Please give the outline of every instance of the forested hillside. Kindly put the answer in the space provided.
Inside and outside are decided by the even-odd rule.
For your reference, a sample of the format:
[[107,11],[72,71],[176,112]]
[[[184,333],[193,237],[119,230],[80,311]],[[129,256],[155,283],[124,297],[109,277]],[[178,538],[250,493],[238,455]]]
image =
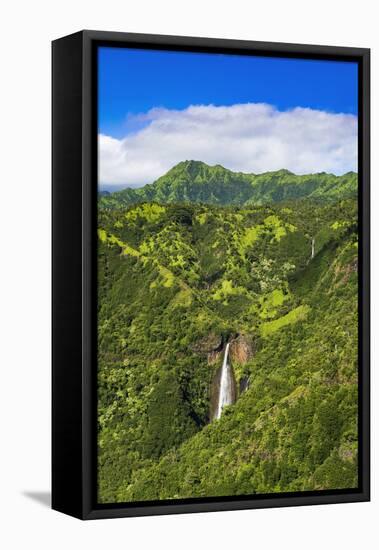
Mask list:
[[[99,501],[114,502],[345,488],[357,486],[357,245],[356,174],[297,176],[284,171],[256,176],[237,174],[201,163],[181,163],[153,185],[99,197],[98,391]],[[211,405],[226,343],[230,343],[231,363],[237,385],[238,401],[225,408],[219,420],[212,420]]]

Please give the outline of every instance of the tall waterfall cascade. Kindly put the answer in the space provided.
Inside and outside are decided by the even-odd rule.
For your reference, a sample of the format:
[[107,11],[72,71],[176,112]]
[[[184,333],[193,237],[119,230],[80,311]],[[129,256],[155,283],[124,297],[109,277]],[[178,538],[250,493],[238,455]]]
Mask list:
[[315,254],[315,240],[316,239],[312,238],[311,251],[311,259],[313,259]]
[[229,352],[229,342],[226,346],[224,355],[222,368],[221,373],[219,393],[216,413],[215,418],[218,419],[221,417],[222,411],[224,407],[233,403],[233,376],[231,366],[228,360]]

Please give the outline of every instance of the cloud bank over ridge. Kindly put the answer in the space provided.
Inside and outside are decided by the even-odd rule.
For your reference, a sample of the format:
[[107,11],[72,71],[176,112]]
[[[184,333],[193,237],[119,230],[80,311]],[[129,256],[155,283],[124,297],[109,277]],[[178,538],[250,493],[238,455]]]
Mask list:
[[199,105],[190,106],[183,110],[171,110],[163,108],[155,108],[144,114],[133,115],[142,128],[119,139],[99,134],[99,186],[138,187],[152,182],[165,173],[173,166],[183,160],[201,160],[211,165],[220,164],[234,171],[259,173],[285,168],[298,174],[321,172],[331,172],[338,175],[352,170],[357,171],[357,116],[349,114],[338,114],[300,107],[286,111],[280,111],[268,104],[258,103],[249,103],[227,106]]

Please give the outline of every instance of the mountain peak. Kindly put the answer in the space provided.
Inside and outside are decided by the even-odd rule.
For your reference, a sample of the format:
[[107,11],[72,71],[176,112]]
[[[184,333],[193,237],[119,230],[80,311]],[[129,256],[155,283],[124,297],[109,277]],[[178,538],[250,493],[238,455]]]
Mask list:
[[193,174],[205,169],[210,169],[211,167],[205,163],[201,161],[195,160],[186,160],[180,162],[171,168],[168,173],[171,172],[180,172],[185,171],[193,175]]
[[285,169],[257,174],[250,174],[239,172],[234,172],[220,165],[211,166],[201,161],[195,160],[185,160],[177,164],[153,183],[134,190],[128,188],[116,195],[104,196],[100,197],[102,204],[111,208],[116,208],[119,200],[124,205],[147,201],[154,201],[160,203],[180,203],[189,202],[239,206],[255,204],[267,204],[307,198],[328,201],[356,196],[357,180],[356,174],[350,173],[340,176],[320,174],[297,175]]
[[294,176],[295,174],[289,170],[284,168],[276,171],[271,172],[271,174],[281,176]]

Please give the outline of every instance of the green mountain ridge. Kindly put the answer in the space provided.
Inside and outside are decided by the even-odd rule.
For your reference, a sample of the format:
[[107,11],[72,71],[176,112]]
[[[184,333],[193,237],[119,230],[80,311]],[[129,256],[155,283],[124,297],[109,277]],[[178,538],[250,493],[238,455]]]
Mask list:
[[267,204],[306,198],[321,201],[332,201],[350,198],[355,196],[357,192],[357,173],[349,172],[341,176],[337,176],[323,172],[315,174],[303,175],[296,175],[285,169],[259,174],[250,174],[228,170],[220,165],[210,166],[200,161],[189,160],[179,163],[153,183],[137,189],[128,188],[115,192],[100,195],[99,207],[113,209],[126,207],[132,204],[143,202],[157,202],[163,204],[185,202],[219,205],[234,205],[238,206]]

